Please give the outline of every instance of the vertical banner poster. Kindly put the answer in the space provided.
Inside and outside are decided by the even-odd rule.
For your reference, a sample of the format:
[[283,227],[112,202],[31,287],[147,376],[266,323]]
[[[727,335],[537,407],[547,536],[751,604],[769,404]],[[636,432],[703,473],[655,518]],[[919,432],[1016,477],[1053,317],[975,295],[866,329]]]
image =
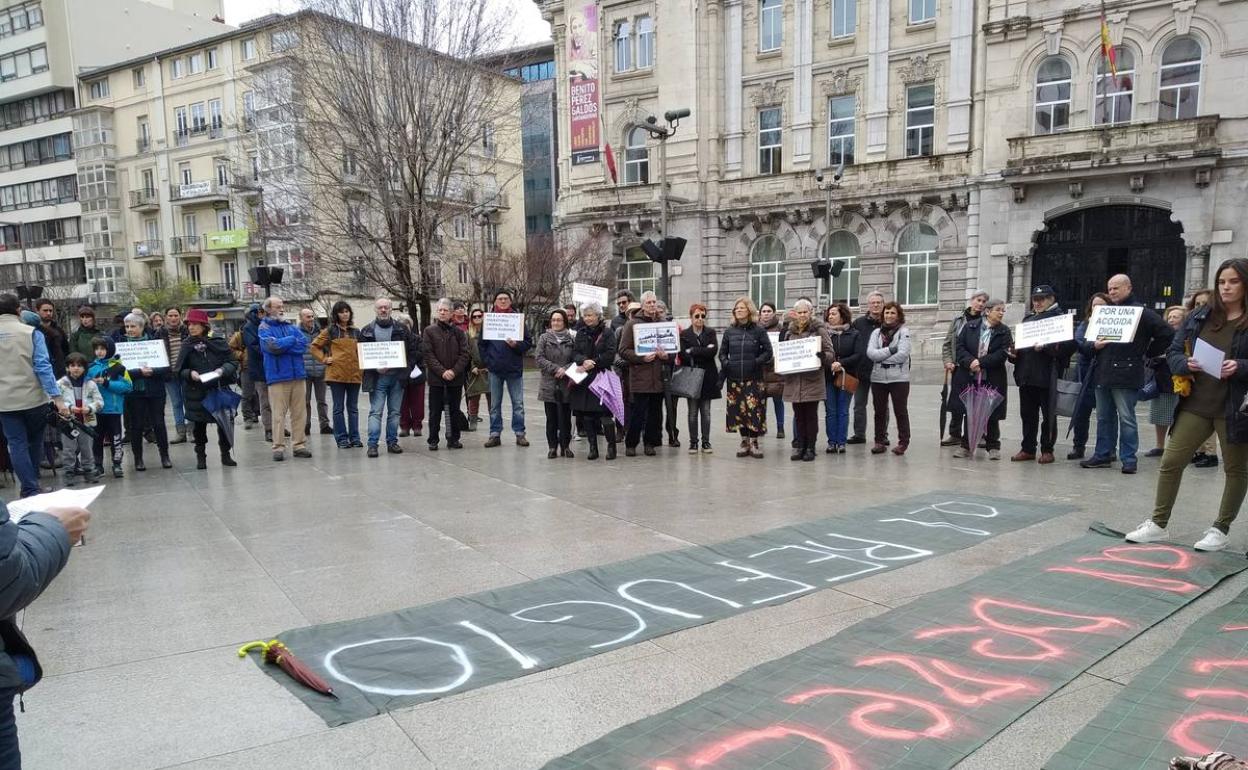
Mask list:
[[569,97],[571,163],[574,167],[598,162],[600,153],[599,76],[597,48],[598,22],[598,8],[595,1],[568,6],[567,61]]

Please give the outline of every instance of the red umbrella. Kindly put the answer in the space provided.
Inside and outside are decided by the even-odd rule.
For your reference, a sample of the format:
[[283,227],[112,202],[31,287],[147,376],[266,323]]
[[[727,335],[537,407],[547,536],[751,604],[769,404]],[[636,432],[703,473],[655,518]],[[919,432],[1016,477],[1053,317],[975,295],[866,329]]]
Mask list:
[[238,654],[240,658],[245,657],[250,650],[259,648],[262,652],[263,660],[268,663],[278,665],[295,680],[312,689],[326,695],[337,697],[330,686],[304,663],[294,656],[283,643],[275,639],[268,642],[259,641],[248,644],[239,649]]

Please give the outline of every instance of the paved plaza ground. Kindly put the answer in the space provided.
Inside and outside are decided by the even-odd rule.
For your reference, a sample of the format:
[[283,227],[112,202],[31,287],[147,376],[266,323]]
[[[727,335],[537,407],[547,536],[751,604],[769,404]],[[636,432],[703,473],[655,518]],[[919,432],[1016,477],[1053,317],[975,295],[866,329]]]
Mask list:
[[[239,468],[195,471],[191,445],[174,446],[175,470],[151,469],[110,484],[93,509],[92,532],[59,579],[24,615],[23,626],[42,658],[47,678],[28,695],[18,720],[27,768],[440,768],[535,768],[616,728],[681,703],[752,667],[820,641],[857,622],[1082,534],[1097,518],[1120,530],[1135,525],[1151,510],[1157,459],[1141,458],[1139,476],[1053,464],[955,460],[937,445],[938,386],[917,386],[910,399],[916,434],[907,456],[871,456],[863,446],[809,463],[790,463],[788,443],[768,435],[764,461],[734,458],[735,436],[723,434],[722,400],[715,405],[714,456],[687,456],[685,449],[661,449],[661,457],[585,462],[581,442],[576,460],[547,460],[536,380],[527,383],[530,448],[482,448],[486,432],[466,433],[464,451],[427,452],[423,439],[403,439],[404,455],[366,459],[363,450],[337,450],[330,435],[312,437],[313,459],[272,463],[260,431],[239,432]],[[961,551],[557,668],[332,729],[235,650],[240,644],[295,627],[365,616],[657,552],[716,542],[937,489],[958,489],[1008,497],[1071,503],[1077,511]],[[1222,585],[1090,669],[958,766],[965,769],[1037,768],[1195,620],[1248,587],[1247,572]],[[1222,487],[1222,471],[1189,469],[1171,531],[1180,542],[1193,543],[1212,519]],[[1014,393],[1004,430],[1006,457],[1018,449],[1019,426]],[[1234,550],[1248,549],[1248,522],[1231,530]],[[1152,426],[1142,425],[1144,449],[1152,445]]]

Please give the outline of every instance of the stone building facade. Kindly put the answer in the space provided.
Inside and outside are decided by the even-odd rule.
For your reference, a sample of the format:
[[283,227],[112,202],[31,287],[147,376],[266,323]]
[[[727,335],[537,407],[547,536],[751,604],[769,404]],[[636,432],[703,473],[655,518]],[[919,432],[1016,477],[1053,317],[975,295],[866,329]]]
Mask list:
[[[1245,148],[1244,98],[1231,95],[1235,69],[1243,70],[1248,17],[1243,0],[1110,3],[1107,18],[1120,65],[1118,75],[1098,76],[1100,9],[1052,0],[716,0],[695,4],[673,0],[537,0],[554,33],[558,81],[565,89],[596,75],[601,154],[575,152],[570,99],[560,99],[557,228],[593,235],[619,259],[619,285],[650,289],[658,272],[636,249],[642,239],[659,237],[661,152],[658,141],[638,126],[679,106],[692,110],[666,142],[670,234],[689,239],[684,257],[671,271],[672,306],[678,316],[694,300],[708,301],[714,323],[726,323],[732,300],[740,294],[789,304],[801,296],[859,304],[873,288],[905,304],[912,325],[935,324],[959,308],[976,287],[1018,299],[1032,280],[1061,280],[1078,305],[1094,285],[1103,288],[1105,270],[1133,272],[1165,285],[1144,293],[1164,305],[1207,282],[1212,263],[1245,252],[1243,235],[1236,241],[1232,218],[1245,204]],[[840,279],[816,282],[809,263],[823,254],[846,262]],[[613,184],[604,161],[612,153],[619,181]]]

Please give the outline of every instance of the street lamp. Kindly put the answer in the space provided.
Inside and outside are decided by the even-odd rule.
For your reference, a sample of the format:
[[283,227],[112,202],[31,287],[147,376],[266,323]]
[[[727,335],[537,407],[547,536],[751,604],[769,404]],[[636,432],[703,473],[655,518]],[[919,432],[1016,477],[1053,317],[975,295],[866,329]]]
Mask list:
[[[833,191],[839,189],[844,170],[844,163],[840,163],[833,169],[822,169],[816,172],[816,182],[819,189],[825,192],[826,196],[825,207],[825,249],[829,242],[827,238],[831,235],[832,197]],[[823,254],[819,254],[816,259],[812,261],[811,266],[815,279],[821,279],[839,276],[844,267],[844,262],[840,260],[833,261]],[[831,295],[828,300],[824,306],[831,303]],[[829,279],[829,291],[832,285]]]
[[651,259],[661,264],[661,299],[671,310],[670,291],[670,280],[668,262],[679,259],[685,244],[684,239],[669,238],[668,230],[669,208],[669,188],[667,178],[667,159],[666,142],[675,132],[681,120],[690,116],[692,111],[688,108],[679,108],[663,113],[667,126],[659,125],[656,116],[650,116],[639,126],[660,141],[660,213],[661,217],[660,232],[663,241],[657,246],[651,244],[649,250],[643,243],[643,249]]
[[[258,208],[257,225],[260,241],[260,249],[263,257],[267,262],[267,235],[265,221],[266,220],[264,198],[265,188],[261,185],[250,185],[232,182],[230,186],[232,190],[244,192],[253,192],[258,194]],[[271,291],[270,286],[265,284],[266,297],[270,296]]]

